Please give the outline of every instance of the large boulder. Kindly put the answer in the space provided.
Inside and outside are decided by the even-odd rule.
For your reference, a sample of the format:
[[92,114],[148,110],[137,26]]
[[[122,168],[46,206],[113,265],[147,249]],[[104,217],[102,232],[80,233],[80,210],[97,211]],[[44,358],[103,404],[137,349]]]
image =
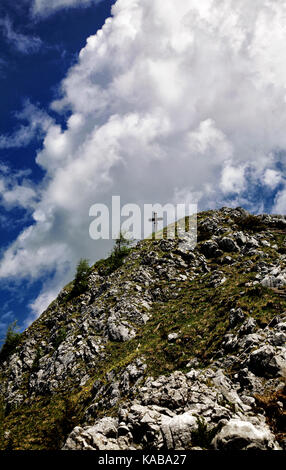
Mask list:
[[74,429],[68,437],[62,449],[66,450],[120,450],[129,448],[127,438],[122,437],[117,439],[117,432],[118,420],[108,417],[100,419],[94,426],[85,427],[83,428],[79,426],[75,427]]
[[251,352],[249,357],[248,364],[249,369],[255,374],[259,376],[270,377],[274,377],[280,374],[281,366],[278,360],[276,351],[274,347],[269,345],[264,345],[261,347]]
[[136,331],[125,321],[121,321],[121,322],[115,318],[117,317],[111,316],[108,320],[107,325],[107,329],[108,335],[110,340],[114,341],[123,342],[128,341],[136,336]]
[[192,436],[192,432],[197,428],[198,424],[197,418],[187,411],[186,413],[172,417],[162,416],[161,430],[165,444],[168,449],[182,449],[190,448]]
[[255,319],[251,317],[250,317],[246,319],[239,329],[238,334],[240,337],[249,334],[254,333],[257,327],[257,324]]
[[223,251],[230,252],[238,252],[239,250],[239,248],[235,241],[232,238],[228,237],[224,237],[219,240],[219,246]]
[[215,241],[209,240],[201,244],[200,251],[208,258],[215,258],[221,256],[223,253],[223,251],[219,249],[218,245]]
[[262,279],[261,284],[263,287],[274,288],[280,288],[285,286],[286,284],[286,274],[283,272],[276,276],[272,274],[267,275]]
[[228,422],[215,437],[212,442],[213,447],[217,450],[275,450],[279,449],[279,447],[275,441],[274,437],[267,426],[262,424],[254,425],[250,422],[237,419],[230,419]]

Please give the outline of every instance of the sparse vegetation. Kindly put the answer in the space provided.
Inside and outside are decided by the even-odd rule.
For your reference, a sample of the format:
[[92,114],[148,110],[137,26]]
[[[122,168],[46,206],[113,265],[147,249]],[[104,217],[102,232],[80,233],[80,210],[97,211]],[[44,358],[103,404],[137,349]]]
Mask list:
[[122,266],[124,258],[127,256],[130,250],[131,240],[127,239],[121,231],[118,237],[115,242],[115,245],[111,253],[110,258],[110,266],[111,272],[115,271],[115,270],[121,266]]
[[286,377],[284,377],[284,387],[273,393],[264,396],[260,395],[255,395],[257,406],[263,409],[266,415],[267,420],[271,427],[274,431],[277,437],[278,441],[283,442],[286,438]]
[[267,228],[263,221],[259,219],[260,218],[249,213],[249,215],[241,217],[240,218],[236,220],[236,224],[238,225],[239,229],[252,232],[258,232],[266,229]]
[[102,260],[101,262],[97,263],[100,273],[104,275],[108,275],[112,273],[122,266],[125,258],[131,250],[132,240],[128,239],[121,230],[110,255],[106,260]]
[[66,339],[67,333],[65,328],[61,328],[58,332],[58,333],[55,338],[53,342],[54,348],[57,349],[62,342]]
[[35,358],[32,365],[32,371],[34,371],[38,369],[39,367],[39,362],[42,356],[43,356],[43,352],[42,348],[38,347],[37,349]]
[[47,440],[49,443],[49,448],[52,450],[56,450],[60,448],[64,443],[66,436],[71,432],[73,428],[77,423],[80,418],[80,404],[76,403],[73,398],[65,394],[61,399],[61,400],[58,404],[56,418],[52,424],[51,428],[47,429]]
[[211,445],[211,443],[215,436],[220,430],[222,426],[217,426],[213,428],[209,428],[207,424],[204,420],[203,418],[197,417],[197,420],[198,426],[196,430],[192,431],[192,446],[199,447],[203,449],[209,449]]
[[[63,444],[66,437],[73,427],[80,422],[85,405],[86,393],[84,390],[79,393],[60,394],[50,397],[36,397],[30,406],[24,405],[17,409],[10,412],[6,418],[1,429],[1,420],[0,423],[0,437],[4,435],[5,429],[13,430],[9,434],[8,438],[0,440],[0,450],[59,450]],[[1,409],[0,411],[0,420],[1,418]]]

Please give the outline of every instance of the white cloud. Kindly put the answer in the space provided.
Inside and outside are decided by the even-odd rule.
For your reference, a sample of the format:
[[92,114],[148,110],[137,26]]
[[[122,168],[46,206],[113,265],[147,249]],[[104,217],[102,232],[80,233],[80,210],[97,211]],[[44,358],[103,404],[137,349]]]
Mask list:
[[225,166],[222,171],[220,186],[224,194],[225,193],[237,193],[242,192],[245,188],[246,183],[245,180],[245,166],[240,166],[236,167],[231,164],[231,162],[226,162]]
[[36,137],[41,137],[46,133],[53,122],[53,120],[48,116],[46,112],[42,110],[33,104],[27,99],[24,104],[23,108],[21,112],[15,113],[15,118],[20,121],[23,121],[27,123],[26,125],[21,125],[16,131],[9,135],[0,135],[0,149],[16,148],[22,147],[27,145]]
[[64,8],[79,7],[86,7],[104,0],[32,0],[32,11],[34,15],[46,16],[59,10]]
[[286,212],[286,189],[285,187],[277,193],[275,200],[275,204],[273,210],[274,213],[281,214],[285,214]]
[[208,119],[201,122],[197,130],[191,131],[188,135],[188,143],[190,151],[195,153],[204,157],[206,162],[212,159],[223,162],[226,159],[231,157],[233,152],[231,143],[227,139],[221,130],[216,128],[215,123],[212,119]]
[[[113,10],[113,16],[96,35],[89,38],[75,66],[71,68],[62,84],[62,95],[52,106],[59,112],[68,110],[71,115],[64,130],[52,122],[46,127],[42,150],[38,153],[36,162],[47,172],[42,186],[36,189],[38,201],[34,208],[34,223],[5,251],[0,270],[0,277],[19,276],[36,278],[44,272],[55,270],[58,286],[71,275],[78,259],[83,256],[94,260],[102,255],[104,249],[88,238],[89,208],[94,202],[110,202],[112,194],[120,194],[124,202],[183,202],[191,197],[198,199],[201,208],[240,203],[251,206],[254,202],[248,187],[247,171],[252,168],[260,181],[268,187],[277,182],[275,165],[280,159],[278,150],[286,150],[285,68],[286,60],[280,46],[286,39],[285,23],[286,5],[283,0],[218,0],[185,1],[163,0],[117,0]],[[44,306],[44,291],[34,305]],[[255,207],[263,207],[263,200],[255,201]],[[278,200],[278,207],[285,210]]]
[[34,200],[35,196],[35,192],[32,188],[23,186],[16,186],[12,189],[4,192],[3,196],[4,202],[5,200],[6,205],[11,206],[19,206],[19,205],[25,208],[27,208],[31,206],[31,204]]
[[281,173],[275,170],[271,169],[266,169],[263,176],[263,183],[271,189],[275,189],[282,181],[283,179]]
[[35,36],[31,36],[20,33],[14,30],[13,25],[10,19],[8,17],[4,18],[0,18],[0,27],[2,30],[6,39],[15,49],[24,54],[29,54],[38,52],[42,46],[42,42],[40,38]]
[[[49,288],[46,284],[44,292],[40,292],[42,293],[33,301],[29,304],[30,310],[31,310],[31,314],[27,317],[24,323],[24,328],[29,326],[47,307],[56,297],[58,293],[58,285],[54,288]],[[62,283],[62,278],[61,281]]]
[[8,167],[4,165],[0,165],[0,206],[3,206],[7,211],[16,207],[20,207],[28,210],[33,210],[36,206],[37,195],[35,190],[28,179],[30,171],[11,171]]

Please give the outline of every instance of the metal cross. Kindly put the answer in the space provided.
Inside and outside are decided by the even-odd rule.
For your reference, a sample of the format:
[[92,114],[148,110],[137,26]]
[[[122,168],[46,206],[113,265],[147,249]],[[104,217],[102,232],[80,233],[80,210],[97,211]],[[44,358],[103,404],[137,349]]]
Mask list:
[[159,217],[158,216],[156,212],[153,212],[152,215],[152,219],[148,219],[153,223],[153,229],[154,227],[153,233],[156,233],[158,230],[158,221],[162,221],[164,219]]

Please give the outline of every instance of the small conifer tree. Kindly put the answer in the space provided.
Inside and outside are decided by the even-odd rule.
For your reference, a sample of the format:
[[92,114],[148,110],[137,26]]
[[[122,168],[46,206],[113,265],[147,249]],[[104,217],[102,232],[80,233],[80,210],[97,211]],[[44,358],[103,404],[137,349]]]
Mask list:
[[72,294],[73,297],[81,294],[87,290],[88,286],[88,277],[90,270],[89,263],[87,259],[82,258],[79,262],[77,266],[76,274],[73,287]]
[[9,355],[13,352],[17,345],[19,344],[21,336],[21,333],[17,331],[18,327],[17,326],[17,320],[16,320],[8,326],[6,334],[5,341],[1,349],[0,354],[0,361],[3,361],[7,359]]
[[131,243],[132,245],[132,240],[128,239],[122,231],[120,231],[120,232],[117,239],[116,239],[114,247],[112,251],[109,259],[110,261],[110,272],[112,272],[118,268],[123,264],[123,260],[125,256],[129,253],[130,247]]
[[114,252],[123,253],[129,251],[129,248],[132,242],[133,241],[127,238],[126,237],[122,231],[121,230],[115,242]]

